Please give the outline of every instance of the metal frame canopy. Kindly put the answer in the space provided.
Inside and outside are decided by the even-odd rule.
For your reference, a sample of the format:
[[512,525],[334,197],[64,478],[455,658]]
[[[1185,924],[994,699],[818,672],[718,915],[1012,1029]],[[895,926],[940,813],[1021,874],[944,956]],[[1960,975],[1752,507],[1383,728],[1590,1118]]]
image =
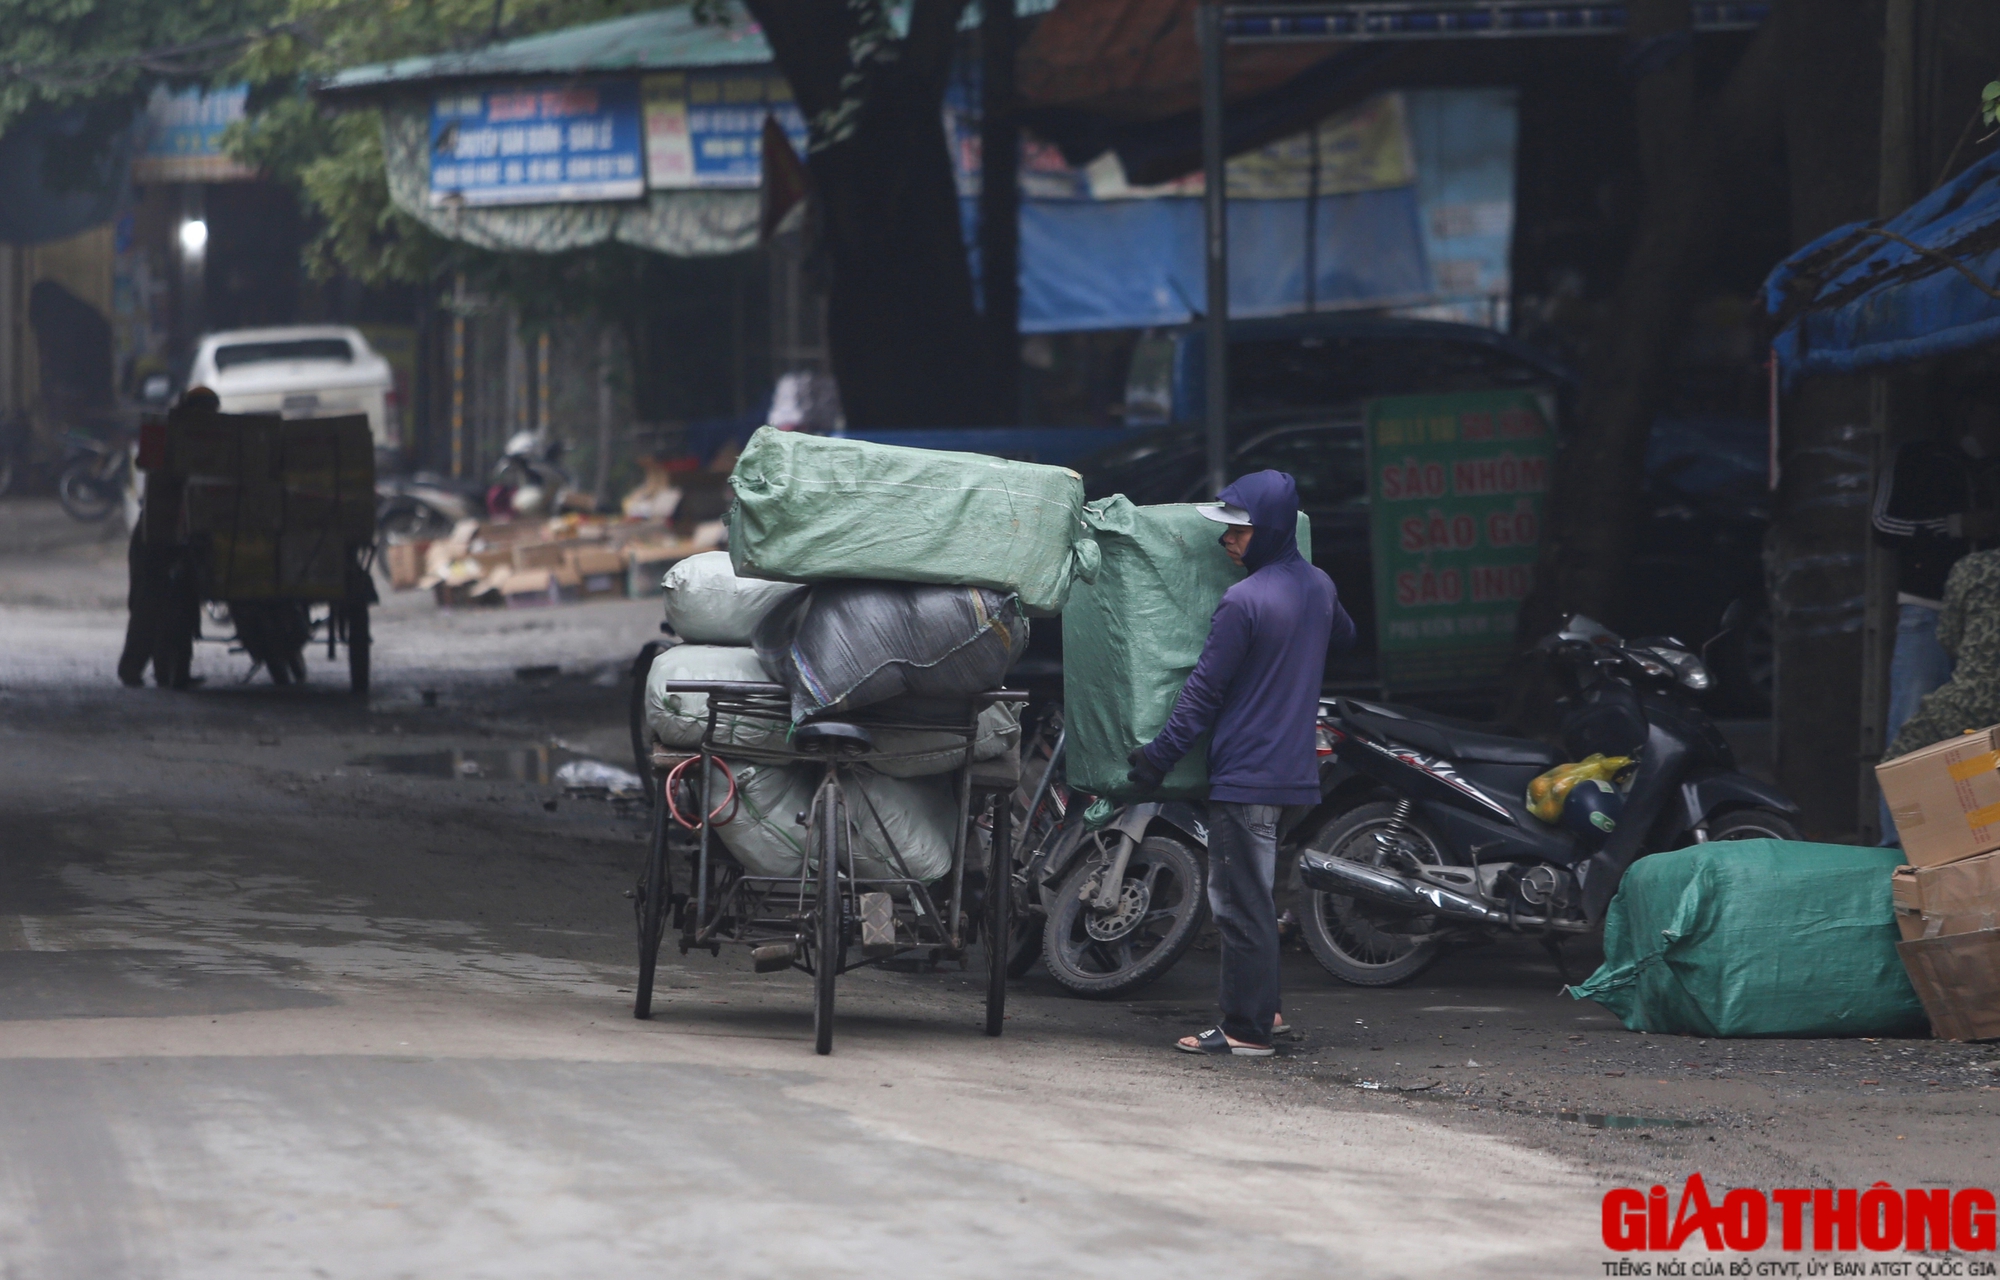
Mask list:
[[[1201,61],[1201,136],[1203,153],[1206,278],[1205,334],[1207,447],[1210,489],[1217,494],[1227,483],[1227,365],[1228,293],[1227,198],[1223,150],[1224,62],[1227,46],[1323,42],[1419,41],[1623,35],[1627,26],[1627,4],[1590,0],[1466,0],[1423,3],[1418,0],[1381,0],[1377,3],[1227,4],[1219,0],[1200,0],[1197,31]],[[1753,30],[1768,18],[1772,5],[1764,0],[1694,0],[1692,28],[1701,34]]]
[[[1281,43],[1325,40],[1362,41],[1614,35],[1624,33],[1627,20],[1626,4],[1570,0],[1566,3],[1549,3],[1545,0],[1488,0],[1471,3],[1413,3],[1408,0],[1389,0],[1383,3],[1306,4],[1234,4],[1224,6],[1223,28],[1230,43]],[[1767,18],[1771,5],[1761,0],[1726,0],[1693,4],[1693,27],[1701,33],[1754,29]]]

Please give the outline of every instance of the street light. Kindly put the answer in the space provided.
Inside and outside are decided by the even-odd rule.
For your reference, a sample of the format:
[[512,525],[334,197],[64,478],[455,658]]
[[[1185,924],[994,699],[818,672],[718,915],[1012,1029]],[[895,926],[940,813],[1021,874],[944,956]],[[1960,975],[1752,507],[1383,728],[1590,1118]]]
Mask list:
[[179,241],[184,254],[190,258],[200,256],[204,251],[208,237],[208,228],[204,219],[192,218],[181,222],[179,229]]

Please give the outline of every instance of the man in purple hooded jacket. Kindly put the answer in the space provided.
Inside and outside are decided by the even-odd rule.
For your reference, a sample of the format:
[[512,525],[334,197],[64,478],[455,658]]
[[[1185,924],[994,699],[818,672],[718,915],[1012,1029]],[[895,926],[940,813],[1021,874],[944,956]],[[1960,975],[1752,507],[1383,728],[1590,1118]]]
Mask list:
[[1356,633],[1329,577],[1303,557],[1296,546],[1297,490],[1290,474],[1268,470],[1242,477],[1198,511],[1227,528],[1219,541],[1232,560],[1251,572],[1226,592],[1215,611],[1203,651],[1159,736],[1131,753],[1129,778],[1142,792],[1155,789],[1204,732],[1212,732],[1209,750],[1209,899],[1220,937],[1220,1025],[1177,1044],[1187,1052],[1269,1057],[1279,1002],[1279,941],[1273,900],[1279,816],[1283,806],[1316,804],[1320,800],[1315,742],[1317,703],[1329,645],[1345,650]]

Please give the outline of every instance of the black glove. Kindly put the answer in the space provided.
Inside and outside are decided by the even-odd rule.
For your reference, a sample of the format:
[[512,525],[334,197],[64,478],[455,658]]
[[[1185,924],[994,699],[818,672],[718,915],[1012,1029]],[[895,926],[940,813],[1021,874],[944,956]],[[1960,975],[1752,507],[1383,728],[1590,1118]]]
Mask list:
[[1149,793],[1158,789],[1164,781],[1165,772],[1148,759],[1143,745],[1128,755],[1128,782],[1140,793]]

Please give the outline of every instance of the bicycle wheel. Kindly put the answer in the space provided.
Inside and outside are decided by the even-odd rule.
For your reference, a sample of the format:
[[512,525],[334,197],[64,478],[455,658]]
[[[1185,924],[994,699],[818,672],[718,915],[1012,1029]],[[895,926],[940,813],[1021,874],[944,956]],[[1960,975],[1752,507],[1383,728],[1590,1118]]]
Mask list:
[[838,871],[846,860],[846,837],[844,797],[833,769],[829,766],[815,805],[816,828],[812,852],[818,877],[814,1022],[816,1054],[830,1054],[832,1043],[835,980],[844,958],[845,942]]
[[[628,696],[628,728],[635,772],[642,778],[647,776],[651,767],[651,734],[646,718],[646,687],[653,661],[662,648],[657,642],[649,642],[641,648],[630,669],[631,685]],[[653,792],[649,787],[645,793],[648,805],[655,803]]]
[[998,1036],[1002,1033],[1005,1014],[1006,987],[1011,960],[1009,944],[1012,932],[1012,912],[1011,907],[1013,872],[1011,829],[1011,794],[995,797],[988,874],[986,916],[987,987],[985,1009],[985,1035]]
[[658,955],[663,933],[665,908],[670,892],[668,857],[667,806],[656,803],[646,868],[639,887],[635,909],[638,925],[639,971],[635,994],[634,1018],[644,1020],[650,1018]]

